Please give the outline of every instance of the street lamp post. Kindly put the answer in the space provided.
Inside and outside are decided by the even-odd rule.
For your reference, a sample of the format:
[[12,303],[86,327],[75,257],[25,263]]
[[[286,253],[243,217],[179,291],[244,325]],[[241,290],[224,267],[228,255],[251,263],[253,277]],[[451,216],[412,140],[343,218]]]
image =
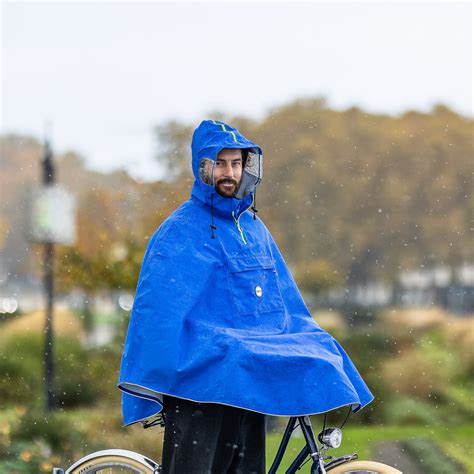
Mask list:
[[31,190],[29,212],[30,241],[41,244],[44,250],[43,284],[45,295],[45,319],[44,334],[45,338],[43,355],[44,359],[44,375],[46,402],[46,411],[55,410],[57,403],[54,390],[54,336],[53,332],[54,304],[54,258],[55,244],[74,245],[76,236],[75,215],[75,198],[67,189],[57,184],[55,174],[55,169],[51,147],[47,138],[44,144],[44,154],[41,163],[41,169],[42,177],[40,186]]
[[[52,239],[48,239],[44,244],[44,287],[46,298],[45,341],[44,350],[44,376],[46,391],[46,411],[53,411],[56,407],[54,389],[54,369],[53,346],[53,315],[54,293],[54,243]],[[44,157],[42,163],[43,184],[47,187],[52,186],[55,180],[55,172],[52,151],[47,139],[45,145]]]

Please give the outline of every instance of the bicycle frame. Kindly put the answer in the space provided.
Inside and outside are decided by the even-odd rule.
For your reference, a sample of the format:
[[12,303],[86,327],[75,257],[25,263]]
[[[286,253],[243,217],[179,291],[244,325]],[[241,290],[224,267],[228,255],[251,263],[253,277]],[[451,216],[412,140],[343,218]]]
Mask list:
[[285,474],[295,474],[300,468],[308,456],[312,459],[311,474],[326,474],[326,468],[331,468],[358,458],[357,454],[346,455],[338,458],[333,459],[326,466],[321,455],[321,451],[317,444],[311,424],[309,416],[303,417],[291,417],[289,420],[274,460],[267,474],[276,474],[277,470],[280,465],[288,445],[292,433],[297,422],[298,422],[306,442],[304,446],[285,472]]

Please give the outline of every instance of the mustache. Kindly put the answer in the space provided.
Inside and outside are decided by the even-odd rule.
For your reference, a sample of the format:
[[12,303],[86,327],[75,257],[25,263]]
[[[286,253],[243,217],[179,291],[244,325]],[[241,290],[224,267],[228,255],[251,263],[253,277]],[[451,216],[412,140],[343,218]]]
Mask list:
[[238,184],[236,179],[231,178],[222,178],[216,181],[216,185],[222,184],[224,183],[228,183],[236,185]]

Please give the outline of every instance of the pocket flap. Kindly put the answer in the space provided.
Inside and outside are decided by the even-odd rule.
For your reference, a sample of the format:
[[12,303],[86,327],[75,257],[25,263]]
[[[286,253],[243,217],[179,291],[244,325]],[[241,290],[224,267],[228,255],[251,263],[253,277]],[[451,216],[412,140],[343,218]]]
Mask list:
[[243,256],[231,258],[227,260],[229,271],[230,273],[234,273],[253,270],[258,269],[276,269],[272,258],[268,256],[259,256],[255,255],[253,256]]

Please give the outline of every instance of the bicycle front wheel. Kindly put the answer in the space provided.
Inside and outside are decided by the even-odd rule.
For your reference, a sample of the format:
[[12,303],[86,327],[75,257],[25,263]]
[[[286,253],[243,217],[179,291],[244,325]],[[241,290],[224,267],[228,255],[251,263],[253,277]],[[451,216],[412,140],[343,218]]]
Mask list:
[[113,474],[117,473],[142,474],[152,474],[160,472],[160,466],[150,459],[137,453],[131,451],[116,449],[100,451],[88,455],[75,462],[66,472],[66,474]]
[[402,474],[400,471],[390,466],[381,463],[370,461],[362,461],[353,461],[336,466],[333,468],[329,468],[326,470],[332,474]]

